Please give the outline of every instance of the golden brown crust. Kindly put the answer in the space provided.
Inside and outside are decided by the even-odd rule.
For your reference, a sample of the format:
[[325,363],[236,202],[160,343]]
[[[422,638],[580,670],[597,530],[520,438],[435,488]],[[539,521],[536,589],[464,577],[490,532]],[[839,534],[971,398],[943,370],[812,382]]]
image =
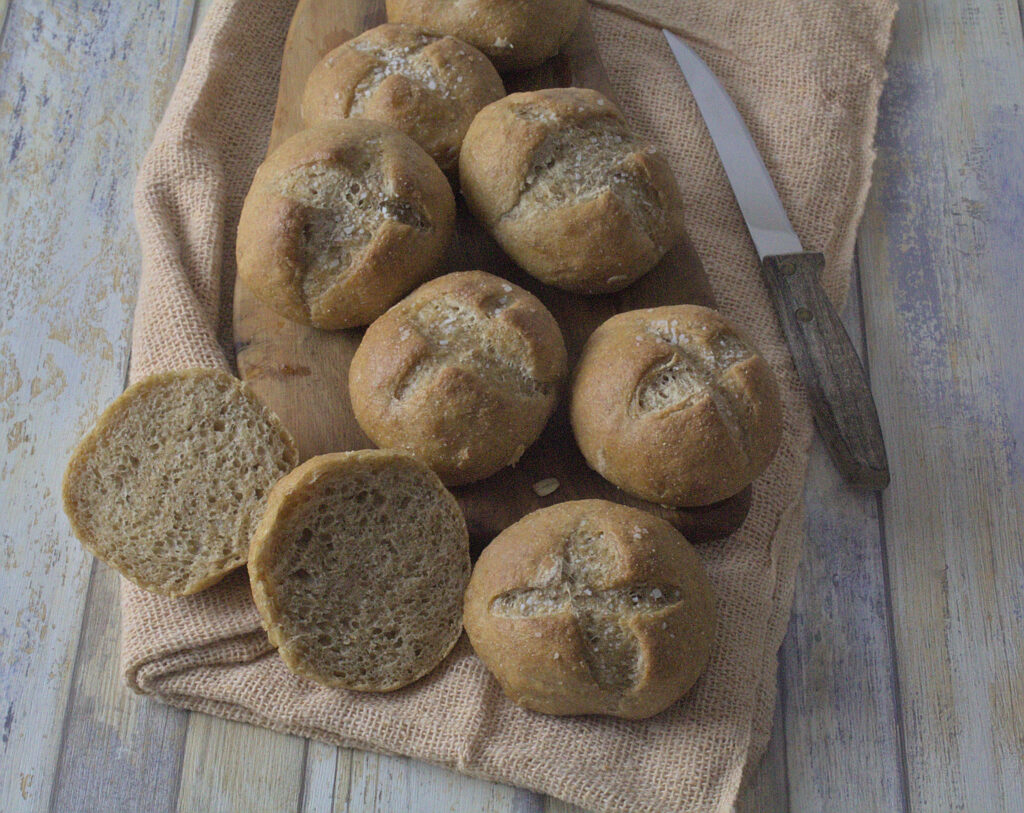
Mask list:
[[379,446],[406,450],[431,467],[447,485],[459,485],[482,479],[515,462],[538,437],[553,410],[567,374],[566,349],[555,319],[534,296],[514,285],[482,271],[453,273],[425,284],[382,316],[369,327],[352,361],[348,378],[353,412],[364,432]]
[[467,132],[460,158],[460,181],[469,207],[521,267],[547,284],[582,293],[603,293],[621,290],[647,272],[684,233],[680,191],[664,157],[634,137],[620,112],[598,92],[574,87],[512,94],[482,109]]
[[563,503],[531,513],[498,536],[482,553],[474,569],[465,598],[464,623],[474,649],[514,702],[548,714],[607,714],[634,719],[651,716],[668,707],[689,690],[706,666],[714,636],[715,610],[710,584],[696,551],[669,523],[644,512],[598,499]]
[[[86,549],[141,588],[166,596],[192,595],[216,583],[247,561],[248,530],[258,517],[266,498],[250,501],[249,495],[259,489],[268,491],[281,472],[289,470],[299,461],[296,443],[277,416],[258,400],[248,385],[219,370],[198,368],[154,374],[131,385],[103,411],[96,423],[75,448],[64,474],[62,486],[63,506],[75,535]],[[138,473],[147,463],[143,455],[158,458],[166,441],[161,437],[163,426],[147,423],[145,436],[123,435],[132,415],[146,409],[147,404],[176,390],[181,391],[167,400],[178,401],[193,423],[201,425],[219,418],[219,403],[197,400],[195,386],[211,381],[229,398],[243,399],[254,418],[262,423],[266,436],[251,438],[253,448],[262,457],[261,442],[269,455],[274,448],[281,450],[267,473],[249,471],[249,459],[242,471],[224,470],[222,480],[208,493],[201,494],[202,508],[223,514],[210,520],[194,562],[168,563],[177,543],[188,536],[187,530],[173,520],[175,510],[184,509],[180,520],[200,527],[207,518],[196,514],[195,505],[183,503],[198,478],[188,475],[189,467],[205,467],[218,450],[198,449],[190,460],[187,444],[194,432],[181,431],[165,462],[147,468],[145,477]],[[100,495],[95,492],[96,479],[120,480],[119,488]],[[117,458],[126,458],[116,471],[105,470]],[[186,479],[171,488],[164,488],[177,475]],[[233,491],[245,494],[245,503],[234,499]],[[133,516],[119,524],[117,517],[128,512]],[[242,515],[250,508],[255,516]]]
[[576,28],[584,4],[583,0],[463,0],[456,4],[449,0],[386,0],[388,21],[414,24],[435,34],[453,36],[468,42],[489,57],[499,71],[504,72],[534,67],[558,53]]
[[782,417],[777,385],[769,367],[750,341],[716,311],[696,306],[678,305],[621,313],[601,325],[588,340],[573,376],[570,416],[577,443],[592,468],[627,492],[656,503],[674,507],[712,504],[740,492],[767,467],[781,441]]
[[[264,515],[253,534],[249,550],[248,569],[253,597],[269,639],[291,671],[325,685],[359,691],[390,692],[415,681],[432,671],[453,649],[462,631],[459,607],[451,599],[462,591],[469,574],[468,534],[458,503],[431,471],[404,453],[385,450],[358,450],[314,457],[292,471],[272,489]],[[432,603],[443,609],[447,603],[455,608],[455,617],[441,620],[448,629],[441,635],[427,626],[440,623],[427,612],[435,607],[410,607],[398,636],[433,640],[437,647],[418,657],[413,672],[397,668],[389,679],[363,680],[342,679],[317,662],[318,646],[306,642],[317,635],[335,637],[335,630],[305,630],[305,635],[296,634],[295,625],[310,621],[296,616],[294,607],[289,606],[287,575],[280,567],[294,557],[296,544],[321,544],[323,540],[302,536],[299,532],[310,503],[322,498],[321,490],[341,480],[362,477],[361,487],[366,489],[367,477],[388,477],[397,473],[410,475],[437,505],[436,510],[453,518],[458,531],[450,538],[429,540],[433,550],[425,550],[413,569],[426,570],[438,562],[447,569],[432,583],[443,593],[442,582],[449,578],[454,586],[449,596],[432,593]],[[406,598],[402,593],[406,583],[424,575],[413,572],[406,560],[400,572],[375,572],[368,562],[337,562],[337,576],[330,583],[330,591],[355,597],[356,605],[380,605],[382,614],[394,603]],[[424,516],[392,514],[388,519],[395,534],[404,523],[408,532],[425,522]],[[340,534],[332,555],[339,560],[345,558],[349,540]],[[346,581],[343,573],[358,574],[358,580]],[[447,562],[443,555],[448,554],[457,561]]]
[[367,324],[433,272],[453,232],[455,199],[444,175],[426,153],[407,136],[383,124],[363,119],[348,119],[333,125],[308,129],[287,140],[267,158],[256,173],[240,217],[237,244],[238,275],[259,299],[287,319],[326,329],[339,329]]
[[504,96],[504,87],[495,69],[481,52],[455,37],[431,35],[413,25],[385,24],[367,31],[335,48],[316,65],[307,81],[302,102],[303,119],[310,127],[355,117],[370,119],[392,126],[415,140],[446,173],[456,169],[462,140],[474,116],[484,106]]

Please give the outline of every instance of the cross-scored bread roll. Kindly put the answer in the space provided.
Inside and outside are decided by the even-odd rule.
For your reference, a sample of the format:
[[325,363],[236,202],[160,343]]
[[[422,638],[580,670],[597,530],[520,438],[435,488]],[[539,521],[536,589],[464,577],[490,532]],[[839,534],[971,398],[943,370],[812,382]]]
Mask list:
[[386,0],[388,21],[412,24],[437,34],[447,34],[466,41],[487,55],[501,72],[519,70],[536,66],[558,53],[576,28],[584,4],[583,0],[452,0]]
[[656,715],[690,690],[707,664],[716,626],[713,593],[698,555],[681,534],[665,521],[639,510],[601,500],[565,502],[533,512],[501,533],[482,553],[474,569],[465,597],[464,622],[473,648],[513,701],[533,710],[558,715],[606,714],[635,719]]
[[646,273],[683,234],[683,212],[679,189],[664,156],[634,137],[621,113],[602,94],[589,89],[563,88],[512,94],[485,107],[475,118],[464,139],[460,162],[460,182],[468,205],[505,250],[525,270],[545,283],[576,292],[594,294],[621,290]]
[[610,318],[593,333],[584,348],[574,374],[570,410],[575,438],[589,465],[617,486],[646,500],[671,507],[707,505],[737,494],[767,467],[779,444],[782,427],[781,407],[774,375],[753,344],[717,311],[699,306],[677,305],[626,312]]
[[250,535],[261,514],[272,485],[298,462],[296,444],[275,415],[258,401],[247,385],[218,370],[195,369],[154,375],[133,384],[107,408],[73,453],[64,477],[62,500],[74,533],[88,550],[140,587],[162,595],[181,596],[199,592],[246,562]]
[[553,411],[567,372],[567,356],[561,333],[552,315],[534,296],[519,287],[482,271],[447,274],[420,287],[370,326],[351,362],[349,382],[353,413],[365,433],[379,446],[406,450],[428,465],[449,485],[460,485],[482,479],[517,461],[527,447],[537,439]]
[[427,154],[407,136],[386,125],[364,119],[348,119],[332,125],[304,130],[281,144],[258,169],[241,212],[236,249],[239,277],[262,302],[287,319],[325,329],[340,329],[368,324],[398,299],[432,274],[451,236],[454,223],[454,197],[445,176]]
[[328,686],[364,691],[393,691],[431,672],[453,648],[462,630],[461,600],[471,571],[466,523],[456,501],[429,469],[403,453],[364,449],[312,458],[280,481],[271,492],[267,510],[253,537],[248,565],[253,596],[270,639],[291,671]]
[[367,31],[335,48],[316,65],[307,81],[302,102],[302,116],[307,125],[320,125],[355,117],[375,120],[396,128],[416,141],[446,173],[456,169],[462,140],[474,116],[483,107],[505,95],[501,79],[485,56],[467,43],[450,36],[433,36],[412,25],[386,24]]

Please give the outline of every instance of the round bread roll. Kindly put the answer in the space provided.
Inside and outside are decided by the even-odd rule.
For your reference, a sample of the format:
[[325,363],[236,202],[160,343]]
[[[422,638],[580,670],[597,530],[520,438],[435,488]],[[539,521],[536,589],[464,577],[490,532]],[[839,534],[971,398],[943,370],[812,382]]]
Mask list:
[[621,113],[600,93],[588,89],[566,88],[512,94],[484,108],[475,118],[465,138],[460,159],[461,186],[469,207],[505,250],[525,270],[545,283],[574,292],[593,294],[619,291],[646,273],[684,233],[680,191],[666,161],[657,151],[641,143],[630,131]]
[[457,37],[476,47],[490,58],[499,71],[504,72],[535,67],[558,53],[576,28],[584,4],[583,0],[464,0],[454,3],[449,0],[387,0],[386,6],[388,21],[414,24],[433,33]]
[[451,236],[454,222],[454,197],[445,176],[425,152],[407,136],[381,123],[349,118],[334,125],[303,130],[280,145],[258,169],[240,215],[237,244],[238,275],[254,295],[280,315],[291,320],[330,330],[366,325],[406,293],[432,274]]
[[782,427],[781,405],[773,373],[752,343],[715,310],[698,306],[677,305],[626,312],[613,317],[597,328],[584,347],[574,375],[570,413],[576,441],[590,466],[621,489],[646,500],[670,507],[701,506],[724,500],[742,490],[767,467],[779,444]]
[[246,385],[224,372],[207,368],[157,374],[136,382],[109,406],[74,451],[63,479],[63,503],[74,533],[88,550],[138,586],[155,593],[171,596],[190,595],[210,586],[246,562],[249,539],[274,483],[298,463],[296,444],[274,413],[260,403]]
[[327,686],[364,691],[391,691],[411,683],[433,670],[453,648],[462,630],[461,599],[470,574],[467,525],[457,503],[431,471],[407,455],[389,451],[365,450],[325,455],[311,459],[280,481],[271,493],[266,512],[251,540],[249,572],[253,596],[268,636],[291,671]]
[[505,95],[501,79],[489,61],[477,49],[453,37],[429,35],[416,27],[387,23],[365,32],[331,51],[315,66],[307,82],[302,102],[302,115],[307,125],[327,124],[355,117],[375,120],[396,128],[416,141],[446,173],[456,169],[461,142],[474,116],[481,108]]
[[533,512],[501,533],[482,553],[474,569],[465,597],[464,623],[474,650],[514,702],[537,711],[556,715],[605,714],[634,719],[648,717],[667,708],[691,689],[707,664],[715,630],[714,600],[710,584],[697,552],[676,529],[663,520],[639,510],[601,500],[565,502]]
[[448,274],[423,285],[370,325],[350,364],[349,383],[353,413],[365,433],[379,446],[406,450],[434,470],[446,485],[461,485],[482,479],[515,462],[539,436],[553,410],[567,374],[567,355],[560,329],[547,309],[529,292],[480,270]]

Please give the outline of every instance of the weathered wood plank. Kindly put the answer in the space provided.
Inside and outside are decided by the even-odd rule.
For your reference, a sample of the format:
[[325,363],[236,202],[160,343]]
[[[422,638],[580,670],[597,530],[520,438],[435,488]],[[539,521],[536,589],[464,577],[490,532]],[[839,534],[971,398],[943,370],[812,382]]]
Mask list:
[[180,761],[188,713],[130,694],[120,680],[116,669],[120,620],[117,575],[97,564],[90,588],[65,726],[64,746],[60,755],[51,808],[58,811],[120,810],[173,811],[180,777]]
[[335,784],[337,776],[340,749],[320,742],[310,741],[307,748],[303,777],[302,807],[298,813],[330,813],[334,810]]
[[782,686],[776,697],[772,729],[767,750],[760,763],[747,766],[747,772],[733,808],[736,813],[783,813],[790,810],[787,781],[787,751],[782,704]]
[[384,813],[412,810],[424,813],[447,813],[451,811],[478,811],[482,813],[524,813],[542,810],[539,798],[526,791],[461,775],[437,766],[403,757],[349,750],[350,763],[337,785],[334,810],[338,813]]
[[907,800],[911,810],[1019,810],[1024,793],[1024,547],[1024,442],[1024,288],[1019,279],[1024,213],[1024,45],[1016,0],[905,1],[897,19],[879,137],[879,161],[860,251],[869,352],[882,423],[887,428],[894,482],[882,500],[907,763]]
[[181,780],[176,809],[185,813],[200,811],[206,813],[245,813],[258,810],[278,811],[299,809],[303,786],[303,765],[307,741],[246,724],[236,723],[203,714],[190,714],[181,772]]
[[[851,809],[861,811],[892,811],[904,809],[902,782],[902,755],[897,727],[898,708],[885,574],[884,551],[879,521],[877,495],[850,489],[830,460],[819,436],[812,444],[805,495],[806,513],[806,546],[798,572],[792,615],[780,658],[780,690],[787,757],[788,804],[795,810]],[[842,321],[862,355],[863,345],[859,288],[855,278]]]
[[133,172],[164,106],[181,58],[192,5],[176,2],[142,5],[130,14],[108,0],[56,4],[38,0],[10,4],[0,46],[0,150],[0,217],[7,226],[0,234],[0,436],[6,439],[6,452],[0,460],[0,536],[3,552],[0,574],[0,693],[4,723],[0,757],[0,809],[44,808],[52,796],[74,655],[83,627],[83,609],[93,561],[71,538],[59,508],[61,474],[71,448],[101,406],[119,393],[124,381],[137,260],[129,212]]

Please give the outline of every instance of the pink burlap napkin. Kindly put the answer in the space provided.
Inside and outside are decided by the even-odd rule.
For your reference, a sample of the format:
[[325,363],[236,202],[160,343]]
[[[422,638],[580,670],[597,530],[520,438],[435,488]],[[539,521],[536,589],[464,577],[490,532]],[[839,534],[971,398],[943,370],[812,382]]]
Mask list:
[[[266,642],[242,572],[198,596],[178,601],[157,597],[122,582],[122,668],[130,686],[172,704],[343,745],[406,754],[475,775],[532,788],[594,809],[623,811],[728,810],[746,767],[767,745],[775,692],[776,654],[786,627],[802,537],[801,494],[813,424],[758,273],[755,254],[700,116],[657,27],[666,25],[692,41],[729,90],[747,121],[803,243],[826,254],[824,286],[838,303],[846,293],[857,225],[868,189],[873,153],[871,148],[894,1],[879,0],[595,0],[591,12],[599,48],[630,122],[669,156],[686,199],[690,235],[703,259],[722,310],[752,334],[780,378],[786,431],[780,453],[755,488],[750,516],[738,534],[700,549],[718,594],[721,622],[710,667],[693,692],[667,712],[641,723],[599,718],[559,719],[531,713],[510,704],[463,640],[441,668],[414,686],[386,696],[325,689],[290,674]],[[242,200],[267,144],[275,100],[281,51],[294,3],[288,0],[219,0],[194,41],[173,99],[140,171],[135,203],[144,264],[133,339],[132,376],[194,365],[232,367],[230,312],[234,274],[233,236]]]

